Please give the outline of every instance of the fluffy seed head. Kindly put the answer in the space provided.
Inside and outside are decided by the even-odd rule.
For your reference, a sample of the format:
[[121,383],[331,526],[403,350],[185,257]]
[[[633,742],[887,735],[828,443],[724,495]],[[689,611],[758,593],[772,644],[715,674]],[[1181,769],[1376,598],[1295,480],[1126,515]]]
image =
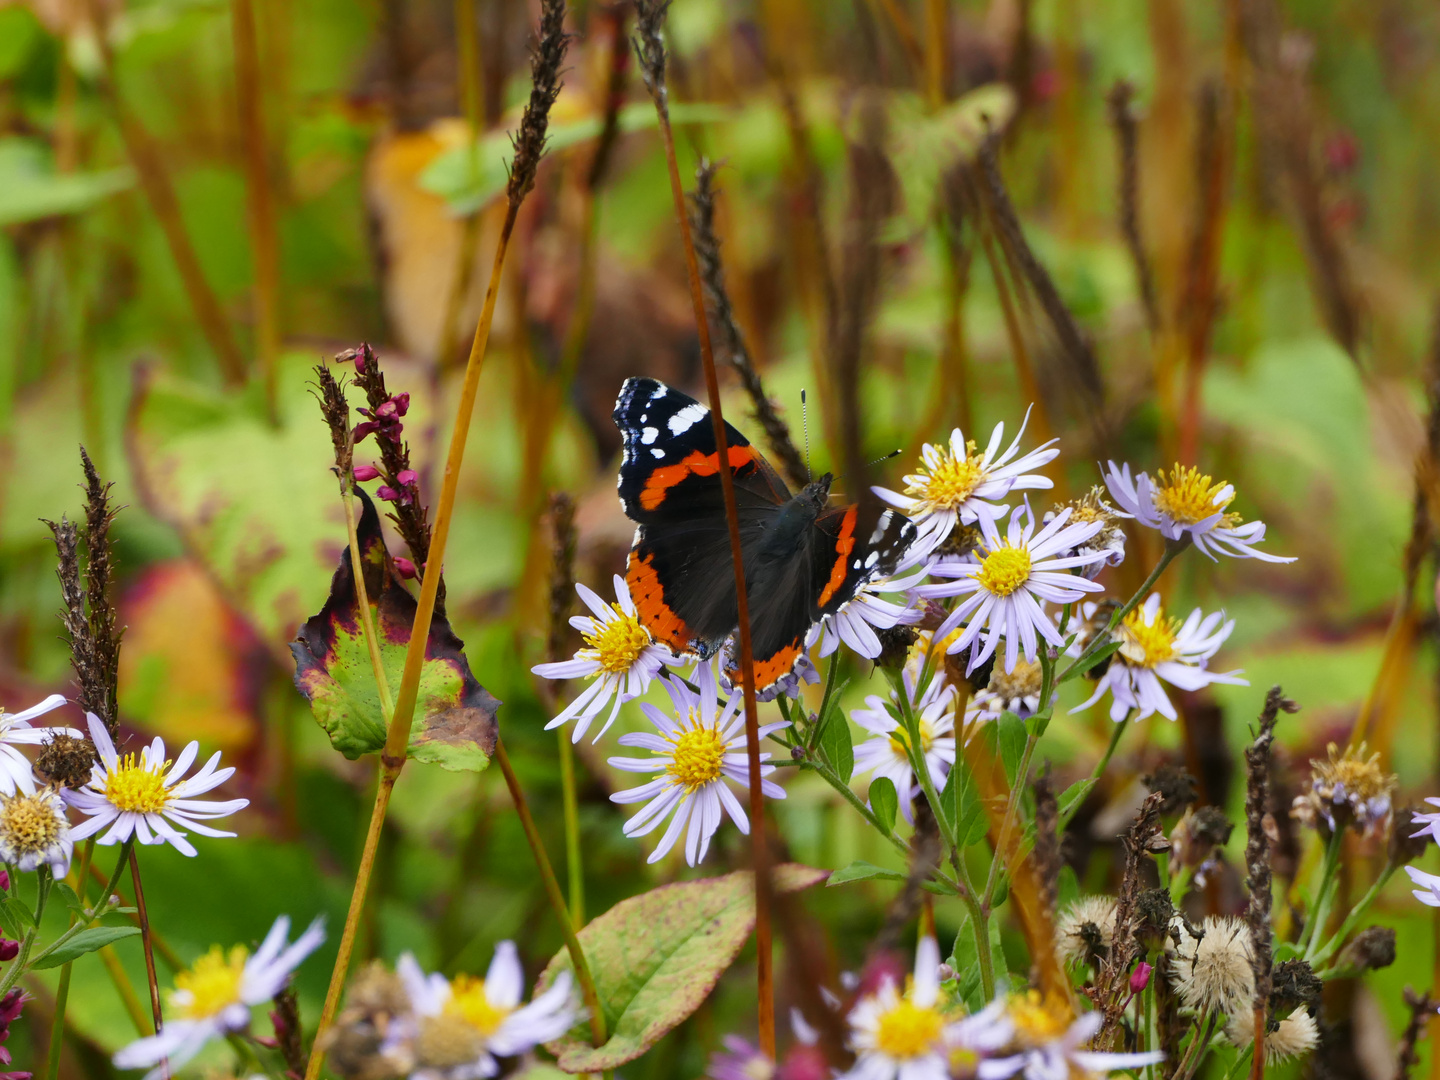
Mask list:
[[1248,1009],[1254,994],[1253,953],[1248,927],[1241,919],[1231,916],[1207,916],[1202,924],[1200,938],[1192,937],[1183,919],[1176,920],[1180,941],[1171,967],[1172,981],[1183,1005],[1202,1013],[1221,1012],[1232,1015]]
[[[1308,1011],[1302,1007],[1280,1021],[1276,1030],[1267,1032],[1264,1038],[1265,1061],[1267,1065],[1279,1063],[1306,1054],[1319,1043],[1318,1025]],[[1254,1039],[1254,1011],[1244,1010],[1231,1017],[1226,1029],[1227,1039],[1235,1046],[1248,1046]]]
[[1064,960],[1072,964],[1089,963],[1094,964],[1104,956],[1113,942],[1116,914],[1116,899],[1104,896],[1084,896],[1073,902],[1057,920],[1056,931],[1057,947]]

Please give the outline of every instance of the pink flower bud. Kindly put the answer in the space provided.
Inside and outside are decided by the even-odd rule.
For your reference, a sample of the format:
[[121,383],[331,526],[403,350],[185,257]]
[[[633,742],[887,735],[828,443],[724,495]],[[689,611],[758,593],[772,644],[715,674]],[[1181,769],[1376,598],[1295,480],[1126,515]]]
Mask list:
[[383,501],[393,502],[400,498],[400,493],[387,485],[382,485],[376,492],[376,497]]
[[18,941],[0,938],[0,962],[7,962],[14,959],[18,955],[20,948],[20,942]]
[[391,401],[394,405],[396,415],[402,417],[406,415],[410,401],[410,396],[409,392],[403,392],[392,397]]
[[355,427],[353,435],[353,442],[358,445],[361,442],[371,433],[376,430],[380,425],[373,421],[367,421],[359,424]]
[[399,415],[396,402],[392,399],[381,403],[374,411],[376,418],[392,419]]
[[10,877],[7,870],[0,870],[0,891],[9,891],[11,887]]
[[1130,975],[1129,984],[1132,994],[1140,994],[1148,985],[1153,969],[1152,965],[1142,960]]
[[403,579],[412,579],[417,577],[417,570],[414,563],[407,558],[398,556],[393,559],[397,571]]
[[377,478],[381,475],[378,469],[371,465],[356,465],[353,470],[354,478],[357,482],[365,482],[373,480]]
[[358,349],[354,350],[354,365],[358,373],[363,373],[365,370],[365,359],[368,349],[363,345]]
[[418,475],[415,470],[407,469],[401,471],[396,478],[397,482],[403,486],[410,486],[416,483],[418,479]]

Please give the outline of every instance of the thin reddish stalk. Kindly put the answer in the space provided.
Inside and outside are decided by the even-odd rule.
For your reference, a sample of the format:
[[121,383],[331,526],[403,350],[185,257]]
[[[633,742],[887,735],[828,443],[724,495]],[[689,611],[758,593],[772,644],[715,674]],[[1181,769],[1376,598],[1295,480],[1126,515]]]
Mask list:
[[[143,891],[136,850],[133,844],[129,851],[129,860],[134,891],[137,921],[140,929],[155,1033],[159,1035],[163,1024],[160,998],[147,907]],[[161,1078],[169,1077],[168,1057],[160,1061]]]

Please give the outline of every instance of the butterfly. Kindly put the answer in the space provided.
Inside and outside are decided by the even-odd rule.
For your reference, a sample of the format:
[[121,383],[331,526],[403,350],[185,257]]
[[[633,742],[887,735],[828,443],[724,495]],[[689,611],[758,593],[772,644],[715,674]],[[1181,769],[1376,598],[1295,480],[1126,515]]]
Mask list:
[[[640,620],[656,640],[677,653],[709,658],[739,626],[734,567],[722,494],[719,457],[709,408],[652,378],[634,377],[624,382],[612,416],[624,439],[617,491],[627,516],[638,523],[625,577]],[[828,507],[832,475],[824,474],[793,495],[779,474],[744,436],[726,423],[727,458],[733,477],[749,608],[756,689],[764,690],[793,672],[814,625],[839,610],[866,584],[892,573],[916,532],[906,517],[883,510],[867,538],[856,537],[859,506]]]

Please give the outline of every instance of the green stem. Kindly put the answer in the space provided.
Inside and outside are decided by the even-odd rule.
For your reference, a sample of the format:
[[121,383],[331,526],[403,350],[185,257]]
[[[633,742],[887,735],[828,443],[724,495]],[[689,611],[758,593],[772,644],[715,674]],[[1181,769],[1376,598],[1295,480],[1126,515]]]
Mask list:
[[[43,958],[98,921],[108,908],[109,897],[114,894],[121,874],[126,865],[133,838],[124,842],[114,871],[99,899],[87,918],[81,920],[58,937],[49,945],[35,956],[36,961]],[[28,942],[0,983],[0,998],[12,987],[19,975],[28,955]],[[32,940],[36,930],[29,935]],[[37,925],[40,918],[37,913]]]
[[[1356,925],[1393,875],[1397,868],[1395,863],[1389,863],[1376,881],[1349,913],[1339,929],[1314,955],[1311,959],[1312,966],[1328,960],[1353,931]],[[1317,973],[1323,978],[1328,972]]]
[[1007,800],[1006,809],[996,841],[995,851],[987,878],[986,886],[980,905],[988,913],[1000,876],[1000,868],[1008,842],[1014,815],[1019,801],[1019,794],[1025,784],[1034,750],[1039,737],[1031,733],[1027,739],[1020,763]]
[[1224,1080],[1236,1080],[1240,1076],[1244,1075],[1247,1067],[1252,1058],[1255,1051],[1255,1043],[1253,1040],[1250,1045],[1239,1053],[1235,1062],[1227,1072]]
[[561,780],[567,867],[567,880],[571,921],[577,930],[585,925],[585,900],[583,858],[581,849],[574,758],[574,750],[564,727],[557,731]]
[[818,759],[811,758],[799,763],[801,768],[815,771],[879,832],[900,853],[908,858],[911,853],[909,845],[890,830],[886,829],[878,817],[830,767]]
[[1324,926],[1329,914],[1331,889],[1339,863],[1343,845],[1344,829],[1337,829],[1332,834],[1327,844],[1321,871],[1321,878],[1310,908],[1311,918],[1302,937],[1306,947],[1301,957],[1309,963],[1314,959],[1313,952],[1324,931]]
[[34,926],[26,933],[17,956],[10,966],[0,986],[0,999],[5,996],[25,970],[31,949],[39,932],[40,925],[53,880],[48,866],[42,865],[37,874],[37,899],[34,914]]
[[887,674],[895,690],[907,734],[906,749],[912,769],[932,810],[945,842],[953,849],[957,848],[956,838],[951,824],[943,812],[926,760],[919,718],[912,707],[904,688],[903,679],[899,673],[887,669]]
[[[72,964],[68,962],[62,966],[56,993],[45,1072],[46,1080],[57,1080],[64,1039],[64,1020],[68,1003],[68,995],[72,974]],[[77,897],[83,907],[87,890],[89,870],[96,841],[94,835],[87,840],[81,854],[76,881]],[[78,917],[78,913],[72,913],[69,925],[73,927]]]
[[1114,730],[1106,750],[1082,788],[1078,791],[1068,810],[1062,809],[1058,820],[1057,831],[1062,834],[1068,824],[1083,803],[1085,798],[1103,774],[1114,754],[1124,730],[1130,725],[1128,713],[1125,719],[1113,725]]
[[817,719],[810,733],[807,742],[807,750],[813,751],[822,731],[828,721],[829,710],[837,680],[838,663],[840,651],[838,649],[831,656],[827,671],[826,682],[821,704]]

